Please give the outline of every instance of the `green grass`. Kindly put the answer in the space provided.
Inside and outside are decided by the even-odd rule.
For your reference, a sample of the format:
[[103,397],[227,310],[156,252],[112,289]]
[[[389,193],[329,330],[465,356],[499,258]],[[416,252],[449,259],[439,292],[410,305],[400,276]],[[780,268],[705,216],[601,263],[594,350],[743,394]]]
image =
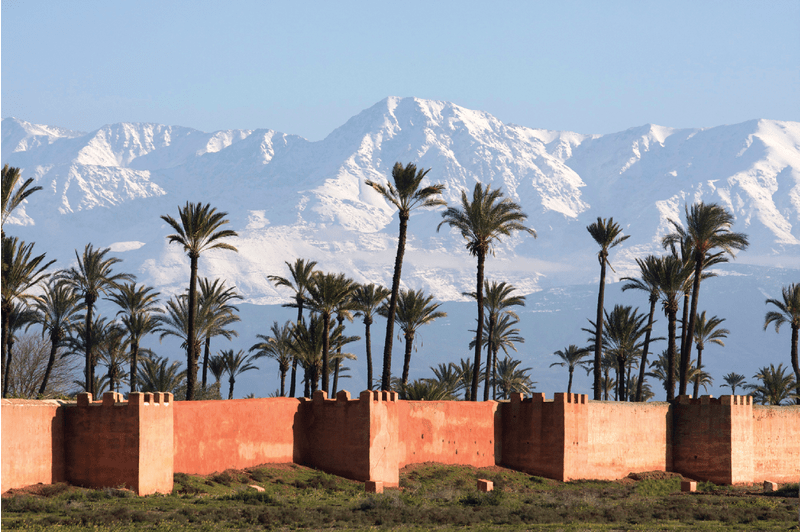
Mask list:
[[[614,482],[580,481],[564,483],[499,468],[481,469],[459,466],[423,465],[402,472],[399,489],[388,489],[382,494],[365,494],[363,484],[300,466],[264,467],[199,476],[175,474],[175,488],[171,495],[136,497],[121,489],[90,490],[61,484],[41,487],[35,494],[19,494],[2,499],[2,527],[9,530],[83,530],[90,527],[100,530],[354,530],[531,530],[571,531],[590,530],[785,530],[798,525],[797,485],[784,487],[776,493],[762,494],[759,486],[737,489],[702,482],[697,493],[680,493],[680,478]],[[494,491],[482,494],[475,489],[478,477],[494,481]],[[251,483],[265,489],[261,492],[249,487]]]

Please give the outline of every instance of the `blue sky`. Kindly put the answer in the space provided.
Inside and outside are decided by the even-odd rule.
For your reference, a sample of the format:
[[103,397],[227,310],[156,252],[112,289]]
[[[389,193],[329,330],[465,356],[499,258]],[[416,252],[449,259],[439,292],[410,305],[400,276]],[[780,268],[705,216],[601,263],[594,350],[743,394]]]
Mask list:
[[182,125],[204,130],[270,128],[318,141],[358,112],[391,95],[443,100],[492,113],[503,121],[532,127],[606,134],[651,122],[672,127],[706,127],[760,118],[800,121],[800,2],[775,0],[767,2],[709,1],[571,1],[484,2],[331,2],[71,0],[67,2],[2,0],[2,116],[87,131],[111,122],[132,121]]

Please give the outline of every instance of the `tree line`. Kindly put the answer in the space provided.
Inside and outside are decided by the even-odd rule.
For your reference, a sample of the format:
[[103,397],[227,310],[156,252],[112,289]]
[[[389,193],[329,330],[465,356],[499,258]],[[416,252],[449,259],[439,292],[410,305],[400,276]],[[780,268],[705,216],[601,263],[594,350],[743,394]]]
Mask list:
[[[483,384],[483,400],[507,398],[513,392],[529,393],[535,388],[528,369],[508,354],[523,342],[513,307],[524,306],[524,299],[511,284],[484,279],[485,261],[500,240],[517,232],[536,236],[519,204],[479,182],[470,195],[462,190],[459,204],[448,206],[442,197],[444,184],[422,184],[430,170],[395,163],[390,182],[365,182],[399,211],[399,235],[391,288],[355,282],[344,274],[320,271],[315,261],[299,258],[287,263],[289,276],[268,276],[275,285],[293,291],[292,301],[284,306],[298,309],[295,322],[275,323],[248,351],[227,349],[212,355],[211,339],[239,336],[232,326],[240,320],[235,302],[243,298],[223,280],[199,277],[200,255],[214,249],[236,252],[236,232],[227,228],[228,216],[207,204],[188,202],[178,209],[178,217],[160,216],[174,232],[166,237],[169,243],[181,245],[189,260],[188,289],[162,303],[154,288],[137,283],[133,274],[113,272],[120,260],[88,243],[76,257],[76,265],[64,270],[48,271],[55,261],[33,253],[33,245],[5,235],[5,221],[14,209],[39,189],[30,178],[22,183],[19,169],[4,166],[2,178],[2,357],[3,397],[13,394],[10,370],[14,365],[14,345],[17,332],[39,325],[51,348],[36,396],[47,397],[50,374],[61,358],[78,356],[83,360],[83,380],[74,384],[96,395],[128,384],[130,391],[171,391],[184,400],[221,397],[221,377],[228,375],[228,397],[232,399],[236,377],[255,368],[256,360],[266,358],[277,361],[281,384],[275,395],[288,396],[299,396],[298,378],[305,397],[320,389],[335,394],[348,371],[345,361],[356,359],[346,346],[363,338],[345,334],[345,323],[362,318],[366,347],[367,387],[398,391],[403,399],[478,399]],[[698,311],[701,282],[714,276],[709,267],[728,261],[749,245],[746,235],[731,231],[734,217],[719,205],[700,202],[686,207],[686,224],[670,219],[674,231],[663,238],[665,255],[636,259],[640,276],[623,278],[623,290],[639,290],[648,294],[649,314],[628,306],[604,307],[606,269],[612,268],[608,252],[629,238],[612,218],[600,219],[586,228],[599,247],[600,274],[596,320],[589,320],[587,347],[572,344],[554,354],[569,372],[567,391],[571,393],[574,369],[579,366],[593,376],[593,397],[597,400],[645,401],[655,397],[645,377],[662,381],[668,401],[687,393],[690,385],[694,396],[713,381],[701,362],[706,343],[722,344],[729,331],[721,327],[725,319]],[[430,368],[435,377],[409,381],[410,362],[420,327],[447,315],[424,290],[400,289],[409,218],[414,209],[445,206],[437,231],[446,226],[459,232],[477,264],[475,291],[463,293],[477,302],[477,315],[469,346],[475,356]],[[800,379],[797,350],[800,323],[800,283],[782,289],[782,299],[768,299],[764,327],[789,324],[792,332],[790,361],[794,376],[782,364],[759,368],[752,385],[733,372],[724,377],[727,387],[750,390],[759,402],[776,405],[797,398]],[[138,346],[147,334],[178,338],[186,354],[186,368]],[[373,365],[371,329],[376,314],[387,319],[380,378]],[[647,365],[652,344],[666,339],[651,335],[658,301],[668,320],[667,348]],[[401,377],[392,377],[392,353],[395,321],[405,341]],[[101,296],[119,309],[113,320],[96,314],[96,303]],[[98,363],[108,368],[104,377],[95,375]],[[208,382],[209,369],[217,382]]]

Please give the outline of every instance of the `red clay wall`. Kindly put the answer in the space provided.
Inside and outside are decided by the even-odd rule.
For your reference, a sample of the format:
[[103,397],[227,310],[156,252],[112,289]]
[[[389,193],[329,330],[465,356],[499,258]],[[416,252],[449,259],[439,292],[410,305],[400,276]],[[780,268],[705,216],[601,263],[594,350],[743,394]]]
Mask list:
[[754,481],[759,482],[766,480],[777,482],[797,482],[800,477],[800,406],[783,406],[779,407],[763,406],[753,406],[753,435]]
[[718,400],[705,395],[697,399],[691,399],[687,396],[680,396],[673,406],[673,470],[693,479],[710,481],[720,484],[740,484],[753,482],[753,439],[752,398],[748,396],[722,396]]
[[266,463],[282,463],[295,461],[295,433],[300,425],[299,418],[300,400],[293,398],[271,398],[267,399],[248,399],[224,401],[208,401],[176,402],[174,408],[174,462],[175,472],[191,474],[209,474],[231,468],[243,468]]
[[502,451],[499,463],[511,468],[562,481],[577,478],[586,478],[585,474],[588,439],[587,395],[556,393],[553,401],[546,401],[541,393],[522,401],[522,394],[511,394],[511,402],[501,404],[502,428]]
[[0,414],[1,421],[0,439],[2,443],[0,483],[0,491],[4,492],[10,489],[40,483],[49,484],[65,480],[63,435],[64,431],[64,415],[63,402],[51,400],[42,401],[11,399],[3,399]]
[[444,401],[399,401],[398,406],[399,436],[398,449],[399,468],[413,463],[434,462],[446,464],[459,464],[483,467],[495,465],[495,453],[500,447],[498,442],[501,424],[495,421],[499,416],[498,405],[495,401],[481,402]]
[[67,480],[72,483],[89,487],[127,487],[141,495],[158,492],[171,493],[173,484],[172,473],[173,469],[172,446],[173,419],[171,394],[131,393],[129,402],[122,402],[121,394],[109,392],[104,395],[102,403],[91,403],[91,394],[79,394],[77,406],[64,407],[64,449]]
[[336,399],[327,399],[327,394],[322,391],[316,391],[311,401],[301,402],[299,421],[299,429],[296,433],[295,446],[297,453],[297,462],[324,470],[324,471],[355,480],[377,480],[371,478],[370,461],[370,445],[372,438],[370,425],[372,400],[371,394],[365,393],[365,400],[351,400],[349,392],[340,390]]
[[669,403],[642,403],[595,401],[589,401],[588,406],[588,457],[584,474],[586,478],[606,480],[618,479],[626,476],[631,472],[658,471],[668,471],[671,467],[671,412]]

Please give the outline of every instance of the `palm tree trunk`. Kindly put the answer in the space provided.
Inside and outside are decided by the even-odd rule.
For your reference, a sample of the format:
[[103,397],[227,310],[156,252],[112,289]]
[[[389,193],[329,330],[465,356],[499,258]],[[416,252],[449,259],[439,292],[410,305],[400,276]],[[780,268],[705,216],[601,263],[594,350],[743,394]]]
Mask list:
[[405,389],[406,385],[407,387],[410,368],[410,362],[412,353],[414,336],[414,332],[407,332],[405,335],[405,341],[404,360],[402,376],[402,385]]
[[683,303],[683,312],[681,324],[681,337],[680,352],[682,357],[685,350],[686,344],[686,334],[688,326],[689,317],[690,301],[691,294],[687,292],[688,293],[684,293]]
[[695,270],[688,329],[687,333],[685,353],[682,353],[680,373],[680,395],[685,395],[687,386],[687,378],[692,348],[699,296],[699,291],[703,265],[705,258],[705,253],[700,252],[696,252],[695,261]]
[[340,359],[337,359],[335,365],[334,372],[333,385],[331,393],[331,397],[335,396],[338,390],[338,381],[340,366]]
[[[295,354],[292,361],[292,368],[290,380],[290,397],[296,397],[296,381],[298,360]],[[302,322],[303,302],[302,298],[298,295],[297,299],[298,309],[298,315],[296,325],[298,325]]]
[[[311,382],[312,372],[310,368],[306,367],[304,369],[304,397],[310,398],[312,393],[311,388]],[[316,389],[316,383],[313,388]]]
[[187,389],[186,396],[186,400],[190,401],[194,400],[197,374],[197,354],[194,340],[195,336],[196,320],[196,290],[198,263],[198,258],[194,254],[190,254],[190,284],[189,288],[187,340],[187,370],[186,383]]
[[569,377],[567,394],[569,395],[571,393],[571,389],[573,381],[573,376],[574,368],[573,366],[569,366]]
[[286,371],[281,371],[280,374],[281,385],[280,386],[280,395],[281,397],[285,397],[285,385]]
[[602,347],[603,315],[606,264],[605,258],[600,259],[601,269],[596,319],[596,332],[595,345],[594,368],[594,400],[601,400],[601,379]]
[[130,391],[135,393],[137,386],[138,357],[139,351],[139,346],[138,341],[133,341],[131,344],[131,360]]
[[697,363],[697,374],[694,380],[693,394],[693,398],[699,397],[700,371],[702,367],[702,354],[703,348],[698,345],[697,350],[698,354]]
[[204,354],[203,366],[202,379],[202,389],[205,390],[207,385],[207,373],[208,365],[210,354],[210,336],[205,337]]
[[328,373],[330,340],[329,336],[330,316],[328,313],[323,313],[323,342],[322,365],[322,391],[329,392],[329,380]]
[[373,384],[373,369],[371,347],[371,335],[370,330],[371,320],[365,316],[364,322],[365,326],[366,351],[367,365],[367,386],[368,390],[372,390]]
[[490,317],[488,329],[486,346],[487,350],[487,362],[485,376],[486,383],[484,389],[484,401],[489,401],[489,392],[491,380],[491,372],[493,367],[492,362],[492,351],[491,340],[495,323],[495,317]]
[[798,386],[798,396],[796,400],[796,404],[800,405],[800,365],[798,362],[798,338],[800,331],[800,326],[792,323],[791,355],[791,361],[795,376],[795,381]]
[[495,347],[492,354],[492,368],[493,373],[492,380],[493,396],[493,400],[497,401],[497,356],[499,348]]
[[8,394],[10,371],[12,364],[12,342],[6,342],[5,337],[2,342],[7,345],[7,355],[6,364],[3,375],[3,389],[2,394],[3,398],[7,398]]
[[87,392],[92,394],[93,399],[96,399],[94,387],[94,367],[92,337],[92,332],[91,328],[93,309],[93,299],[88,293],[85,297],[86,307],[87,307],[85,319],[86,348],[86,366],[85,371]]
[[51,372],[55,362],[56,355],[58,350],[58,346],[61,340],[56,332],[50,335],[51,344],[51,348],[48,362],[42,382],[38,392],[38,397],[43,398],[44,396]]
[[675,367],[676,335],[676,310],[670,309],[668,312],[668,341],[667,362],[666,391],[667,401],[672,401],[674,398],[674,373]]
[[229,389],[228,400],[232,400],[233,396],[235,380],[233,376],[232,375],[229,379]]
[[481,348],[483,328],[483,291],[484,277],[485,251],[479,247],[477,257],[478,257],[477,274],[477,285],[476,290],[478,310],[478,320],[476,329],[476,338],[474,368],[472,387],[470,396],[472,401],[477,401],[478,393],[478,385],[480,378]]
[[7,369],[10,365],[10,349],[8,346],[9,331],[10,327],[9,319],[10,311],[7,304],[3,306],[2,313],[2,339],[0,339],[0,347],[2,350],[2,367],[0,370],[0,378],[2,378],[2,397],[5,398],[7,394]]
[[383,361],[383,371],[381,385],[381,389],[385,391],[390,390],[392,349],[393,339],[393,330],[397,303],[399,291],[407,228],[408,214],[404,214],[401,210],[400,215],[400,223],[397,254],[396,256],[392,288],[387,317],[387,322]]
[[642,402],[642,387],[644,382],[648,352],[652,329],[654,318],[654,314],[658,297],[657,295],[650,295],[650,311],[648,321],[648,328],[645,337],[640,365],[639,376],[637,383],[635,401],[638,402]]

